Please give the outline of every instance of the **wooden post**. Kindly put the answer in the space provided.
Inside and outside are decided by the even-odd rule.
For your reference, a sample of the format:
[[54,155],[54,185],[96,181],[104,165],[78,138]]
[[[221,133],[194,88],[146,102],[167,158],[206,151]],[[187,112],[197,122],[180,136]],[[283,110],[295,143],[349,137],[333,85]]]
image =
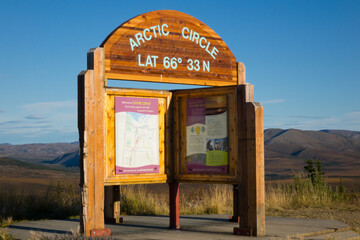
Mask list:
[[105,189],[105,202],[104,207],[105,219],[105,223],[116,223],[118,224],[124,222],[121,220],[123,220],[120,216],[120,186],[116,185],[117,186],[106,186]]
[[229,219],[230,222],[239,222],[240,216],[240,197],[239,190],[240,186],[238,184],[234,184],[233,187],[233,214]]
[[246,83],[246,72],[244,63],[241,62],[237,62],[237,71],[238,79],[237,77],[238,81],[237,84],[240,85],[241,85]]
[[249,217],[248,224],[253,230],[253,234],[256,236],[265,236],[265,192],[264,169],[264,142],[263,119],[263,109],[260,103],[249,102],[251,103],[247,103],[247,125],[248,129],[247,134],[248,138],[247,155],[248,167],[247,165],[248,177],[248,213]]
[[104,169],[105,149],[104,98],[104,52],[102,48],[91,49],[88,53],[88,70],[79,74],[78,78],[79,94],[78,98],[79,106],[78,112],[79,120],[79,136],[81,151],[80,161],[81,171],[81,190],[82,200],[81,231],[87,236],[99,236],[110,235],[110,229],[104,229]]
[[169,228],[172,229],[180,229],[179,210],[179,183],[177,182],[170,182],[169,185],[169,192],[170,212],[170,224]]
[[239,142],[240,180],[239,190],[240,218],[239,228],[234,228],[234,234],[253,236],[265,236],[265,204],[264,169],[264,146],[263,123],[263,109],[261,105],[253,102],[253,88],[251,84],[238,85],[238,102],[239,110],[238,114],[239,118]]
[[[238,129],[238,141],[240,152],[238,153],[238,157],[239,161],[244,158],[244,151],[246,151],[245,146],[246,148],[246,142],[243,141],[245,137],[240,134],[244,134],[246,130],[245,125],[246,122],[244,121],[245,117],[245,108],[244,103],[246,102],[253,101],[252,94],[253,89],[252,85],[246,83],[246,71],[244,63],[240,62],[237,62],[237,73],[238,95],[238,122],[239,120]],[[241,214],[241,209],[242,203],[240,189],[243,187],[239,184],[234,184],[233,187],[233,216],[229,220],[233,222],[239,222]],[[240,169],[239,172],[242,178],[243,175],[242,168],[240,161],[239,166]]]

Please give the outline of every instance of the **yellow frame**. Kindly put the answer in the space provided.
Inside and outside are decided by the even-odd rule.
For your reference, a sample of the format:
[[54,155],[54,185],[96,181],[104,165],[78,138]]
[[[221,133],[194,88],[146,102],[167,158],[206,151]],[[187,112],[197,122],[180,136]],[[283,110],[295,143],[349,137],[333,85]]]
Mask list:
[[[168,111],[172,93],[168,91],[154,90],[127,89],[117,88],[113,88],[105,87],[105,149],[105,177],[104,184],[107,185],[138,184],[155,183],[166,183],[168,177],[167,166],[169,151],[169,146],[165,142],[169,135],[169,131],[167,125],[169,116]],[[159,173],[124,174],[115,174],[115,102],[114,100],[116,96],[155,98],[159,100]]]

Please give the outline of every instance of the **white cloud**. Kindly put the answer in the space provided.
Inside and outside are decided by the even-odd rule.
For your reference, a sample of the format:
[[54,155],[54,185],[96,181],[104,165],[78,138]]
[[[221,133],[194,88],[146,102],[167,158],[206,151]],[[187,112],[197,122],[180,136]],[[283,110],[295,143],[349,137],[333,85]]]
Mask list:
[[77,102],[75,101],[61,101],[57,102],[44,102],[28,104],[22,106],[22,108],[26,111],[33,112],[52,112],[52,111],[66,108],[70,108],[71,109],[76,108],[77,104]]
[[351,112],[343,115],[333,116],[284,116],[264,115],[264,128],[281,128],[285,129],[290,128],[294,128],[306,130],[311,130],[334,129],[342,129],[347,130],[360,131],[360,112]]
[[269,100],[261,101],[262,104],[270,104],[281,103],[286,102],[286,99],[273,99]]
[[44,117],[39,115],[29,115],[25,117],[26,119],[35,120],[39,120],[44,119]]
[[[6,139],[15,138],[20,142],[24,138],[28,139],[27,142],[31,141],[31,138],[37,139],[48,138],[56,139],[57,136],[62,136],[66,135],[73,136],[77,134],[77,101],[60,101],[58,102],[44,102],[28,104],[23,105],[17,108],[14,108],[10,111],[6,112],[6,116],[0,119],[0,142],[10,142]],[[57,140],[62,142],[62,139]],[[33,141],[39,141],[38,139]]]

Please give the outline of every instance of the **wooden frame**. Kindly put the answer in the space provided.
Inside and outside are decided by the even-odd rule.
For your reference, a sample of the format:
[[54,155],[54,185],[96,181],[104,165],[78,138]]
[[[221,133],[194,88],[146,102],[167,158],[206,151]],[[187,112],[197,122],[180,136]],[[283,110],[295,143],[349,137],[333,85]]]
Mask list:
[[[106,133],[105,174],[105,179],[104,184],[107,185],[155,183],[167,183],[167,168],[168,156],[165,155],[171,152],[167,149],[171,146],[164,140],[169,138],[169,127],[167,126],[170,121],[170,115],[167,113],[171,99],[171,92],[167,91],[144,90],[112,88],[105,88],[105,111],[106,125],[105,129]],[[135,174],[123,174],[119,175],[115,174],[115,103],[114,98],[120,96],[154,98],[159,100],[159,158],[159,173]]]
[[[175,157],[174,176],[177,181],[184,182],[190,182],[223,183],[234,184],[238,182],[238,176],[239,178],[237,155],[234,150],[238,148],[237,135],[237,127],[238,116],[236,115],[237,109],[237,88],[236,87],[221,87],[200,89],[196,89],[176,91],[174,94],[175,107],[174,105],[174,115],[175,131],[174,135],[175,143]],[[228,104],[227,111],[228,115],[227,119],[229,146],[229,153],[228,160],[229,172],[226,174],[202,174],[186,173],[186,165],[185,161],[186,149],[186,101],[188,98],[201,97],[206,97],[208,96],[226,96]]]
[[[228,47],[216,33],[202,22],[186,14],[175,11],[161,10],[140,15],[128,21],[112,32],[99,47],[88,52],[87,70],[78,74],[78,122],[80,146],[80,182],[82,203],[80,225],[80,230],[88,236],[110,235],[110,229],[104,229],[104,207],[107,216],[115,215],[115,221],[119,223],[119,197],[114,185],[148,183],[169,183],[170,211],[170,229],[180,229],[179,216],[179,182],[201,182],[234,184],[234,220],[240,218],[239,227],[234,229],[234,234],[265,236],[265,212],[263,110],[261,104],[253,102],[253,86],[245,82],[245,67],[243,63],[238,63]],[[114,100],[116,96],[155,98],[159,100],[159,140],[160,172],[156,174],[136,174],[118,175],[114,173],[115,165]],[[194,97],[226,94],[228,107],[229,167],[229,174],[188,174],[182,168],[184,164],[185,129],[186,99]],[[164,83],[192,84],[218,87],[190,90],[168,91],[113,88],[106,87],[107,79],[145,81]],[[207,63],[209,68],[203,67],[203,73],[191,70],[181,63],[179,59],[186,60],[198,58]],[[149,29],[154,30],[153,41],[148,41],[140,47],[141,37],[150,40]],[[157,38],[154,32],[165,26],[166,30],[160,30],[167,38]],[[131,46],[131,52],[127,44],[135,35],[138,45]],[[149,62],[141,63],[141,54],[150,56]],[[164,60],[155,68],[154,63],[156,58]],[[105,196],[104,189],[106,185],[108,197],[104,203]],[[211,43],[213,50],[208,52]],[[157,56],[150,55],[153,51]],[[170,62],[165,62],[167,56]],[[206,49],[204,43],[208,43]]]

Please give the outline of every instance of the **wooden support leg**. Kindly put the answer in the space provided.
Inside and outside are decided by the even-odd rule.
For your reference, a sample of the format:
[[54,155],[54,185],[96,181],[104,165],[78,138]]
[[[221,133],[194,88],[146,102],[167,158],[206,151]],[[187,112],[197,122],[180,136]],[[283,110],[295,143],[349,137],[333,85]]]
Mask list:
[[106,186],[105,189],[105,202],[104,207],[105,207],[104,211],[105,215],[105,223],[122,223],[122,219],[120,216],[120,191],[119,186]]
[[78,122],[80,146],[80,182],[82,202],[80,229],[87,237],[92,236],[107,236],[111,234],[110,229],[105,229],[104,220],[104,175],[105,143],[103,135],[105,131],[104,105],[104,60],[105,55],[102,48],[91,49],[88,53],[88,70],[81,72],[78,76]]
[[230,216],[229,219],[230,222],[239,222],[240,220],[240,201],[239,190],[239,186],[240,185],[237,184],[233,185],[233,216]]
[[243,169],[240,187],[241,199],[241,215],[239,228],[234,228],[234,234],[254,236],[265,236],[265,195],[264,172],[264,146],[263,123],[263,109],[259,103],[249,102],[245,104],[246,108],[246,160],[242,162],[242,169]]
[[179,210],[179,183],[175,182],[171,182],[173,183],[169,183],[169,187],[170,213],[170,229],[180,229]]

